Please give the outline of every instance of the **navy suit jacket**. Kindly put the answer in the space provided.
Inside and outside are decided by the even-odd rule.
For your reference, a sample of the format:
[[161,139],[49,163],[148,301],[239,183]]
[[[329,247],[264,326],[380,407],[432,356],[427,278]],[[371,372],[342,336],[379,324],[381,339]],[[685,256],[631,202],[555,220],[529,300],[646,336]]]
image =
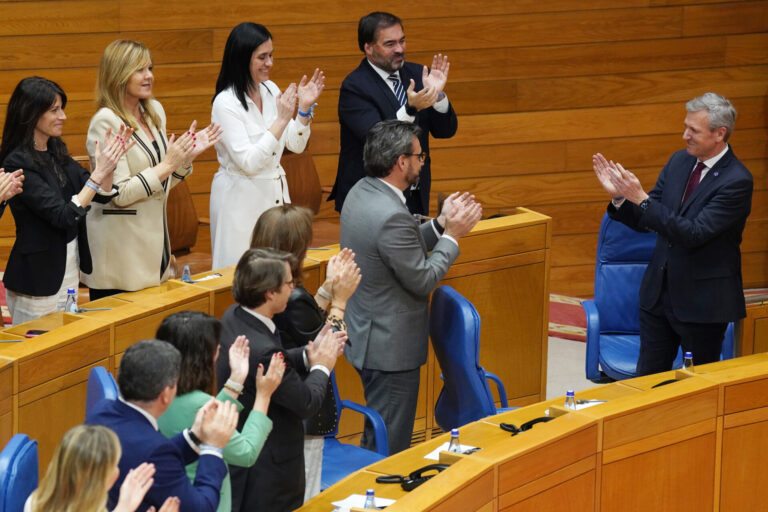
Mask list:
[[753,187],[752,175],[729,148],[725,155],[710,169],[686,202],[681,205],[681,201],[688,179],[697,159],[682,149],[671,156],[651,192],[646,212],[626,200],[618,210],[609,204],[608,212],[611,217],[638,231],[652,231],[658,234],[654,253],[644,275],[640,290],[640,307],[649,310],[658,302],[665,276],[674,314],[679,321],[701,323],[723,323],[733,321],[746,316],[741,269],[740,245],[746,220],[750,212]]
[[215,512],[218,506],[221,484],[227,473],[227,467],[222,459],[213,455],[200,455],[195,482],[191,484],[184,467],[198,458],[197,454],[190,446],[181,433],[169,439],[158,432],[142,414],[119,400],[101,400],[86,417],[86,424],[94,424],[106,426],[115,431],[120,441],[122,453],[119,463],[120,476],[110,490],[108,505],[110,510],[116,505],[119,495],[119,490],[128,471],[144,462],[149,462],[155,464],[154,482],[137,511],[143,511],[153,505],[157,511],[168,497],[175,496],[181,500],[180,510],[192,512],[207,511]]
[[[365,176],[363,164],[363,150],[367,133],[377,123],[383,120],[395,119],[400,106],[393,92],[364,58],[359,66],[345,78],[341,86],[338,107],[338,114],[340,125],[340,150],[337,177],[329,199],[335,199],[335,209],[340,213],[347,194],[354,184]],[[415,121],[423,131],[420,141],[422,151],[429,151],[429,133],[438,138],[449,138],[456,134],[458,123],[452,104],[444,115],[431,107],[418,112]],[[421,202],[425,211],[416,213],[428,214],[431,179],[431,163],[428,157],[420,173],[420,190]],[[422,89],[422,65],[406,62],[400,70],[401,81],[407,90],[410,79],[414,79],[416,92]]]

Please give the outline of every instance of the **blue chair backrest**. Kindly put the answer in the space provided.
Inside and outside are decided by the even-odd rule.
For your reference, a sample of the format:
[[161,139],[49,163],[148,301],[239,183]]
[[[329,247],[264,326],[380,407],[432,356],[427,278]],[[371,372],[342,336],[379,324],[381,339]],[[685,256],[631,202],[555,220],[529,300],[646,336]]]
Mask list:
[[88,380],[87,386],[86,409],[86,415],[96,403],[104,399],[109,399],[114,400],[118,398],[119,394],[118,387],[112,375],[103,367],[98,366],[91,369]]
[[481,322],[478,312],[469,301],[449,286],[439,286],[432,295],[430,318],[430,334],[434,350],[444,378],[443,388],[438,398],[435,408],[435,417],[441,428],[446,431],[476,420],[496,413],[493,396],[486,380],[483,368],[479,364],[479,343]]
[[27,498],[36,489],[38,482],[38,455],[37,442],[30,439],[26,434],[15,434],[0,454],[0,511],[7,512],[22,512]]
[[657,236],[653,233],[639,233],[605,214],[601,223],[598,240],[594,288],[594,300],[600,315],[600,332],[605,333],[639,333],[639,290],[643,275],[653,253]]

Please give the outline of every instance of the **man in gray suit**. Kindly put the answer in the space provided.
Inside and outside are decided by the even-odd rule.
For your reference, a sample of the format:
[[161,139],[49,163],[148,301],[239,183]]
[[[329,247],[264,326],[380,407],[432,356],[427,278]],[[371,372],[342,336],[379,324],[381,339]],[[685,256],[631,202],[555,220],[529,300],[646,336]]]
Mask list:
[[[409,447],[415,416],[419,384],[419,369],[426,361],[428,342],[428,297],[459,254],[458,239],[468,233],[480,219],[483,210],[471,195],[454,193],[447,198],[439,217],[420,225],[408,211],[402,191],[416,183],[427,155],[421,151],[418,125],[396,120],[388,120],[377,123],[367,134],[364,152],[364,163],[367,176],[355,184],[348,195],[342,209],[340,243],[354,251],[363,278],[356,292],[349,300],[345,316],[350,344],[346,349],[346,358],[359,372],[364,388],[367,405],[380,413],[387,425],[390,453],[396,453]],[[367,422],[360,446],[371,449],[374,444],[372,428]]]

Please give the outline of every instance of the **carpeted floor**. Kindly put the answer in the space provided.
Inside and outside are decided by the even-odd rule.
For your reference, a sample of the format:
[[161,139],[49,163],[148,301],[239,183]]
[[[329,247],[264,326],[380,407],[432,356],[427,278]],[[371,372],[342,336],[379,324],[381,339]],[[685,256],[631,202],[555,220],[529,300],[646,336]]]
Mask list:
[[554,294],[550,294],[549,311],[549,336],[558,338],[584,342],[586,341],[586,319],[584,311],[581,305],[581,299],[552,293]]

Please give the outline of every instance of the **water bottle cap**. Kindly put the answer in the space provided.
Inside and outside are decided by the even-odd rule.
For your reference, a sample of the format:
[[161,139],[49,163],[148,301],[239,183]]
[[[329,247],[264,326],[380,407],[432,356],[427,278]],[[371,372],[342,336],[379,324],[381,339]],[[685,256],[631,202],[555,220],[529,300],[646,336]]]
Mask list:
[[75,289],[73,288],[68,288],[67,291],[68,294],[73,294],[75,293]]
[[367,489],[366,494],[367,495],[373,495],[375,494],[374,489]]
[[451,435],[454,436],[458,436],[459,434],[459,430],[457,428],[453,428],[452,430],[451,428]]
[[566,395],[567,397],[571,397],[575,396],[575,394],[574,390],[567,390]]
[[692,358],[692,352],[688,351],[687,350],[684,354],[684,358]]

